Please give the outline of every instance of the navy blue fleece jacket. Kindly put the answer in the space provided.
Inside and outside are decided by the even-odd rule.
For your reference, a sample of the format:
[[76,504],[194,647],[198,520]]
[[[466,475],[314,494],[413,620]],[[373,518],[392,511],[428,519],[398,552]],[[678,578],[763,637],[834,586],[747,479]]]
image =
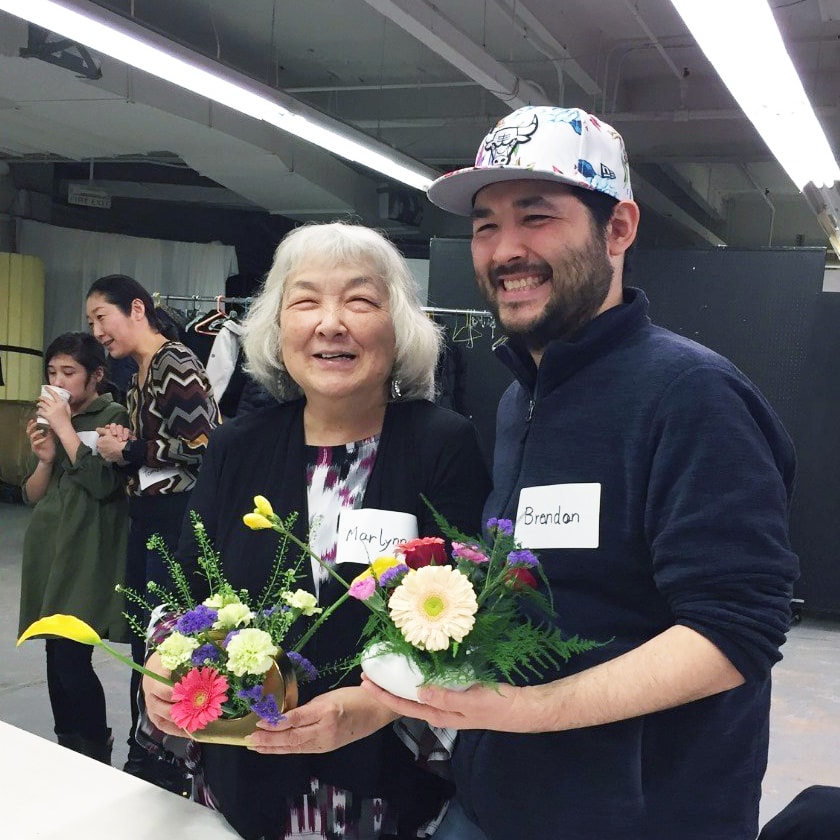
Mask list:
[[572,661],[563,672],[546,674],[546,681],[591,666],[636,647],[675,624],[689,626],[716,644],[746,679],[742,687],[678,708],[608,725],[543,735],[463,732],[456,754],[456,783],[465,806],[492,840],[523,837],[585,840],[753,840],[757,832],[758,800],[767,757],[770,672],[788,628],[792,587],[799,565],[788,543],[787,514],[794,473],[794,453],[790,439],[767,402],[741,372],[717,353],[649,323],[645,294],[627,288],[624,303],[592,320],[572,341],[549,343],[538,370],[522,348],[503,346],[498,352],[517,376],[499,406],[493,489],[484,514],[515,519],[521,489],[543,485],[597,483],[601,486],[598,548],[540,549],[560,624],[568,633],[612,642]]

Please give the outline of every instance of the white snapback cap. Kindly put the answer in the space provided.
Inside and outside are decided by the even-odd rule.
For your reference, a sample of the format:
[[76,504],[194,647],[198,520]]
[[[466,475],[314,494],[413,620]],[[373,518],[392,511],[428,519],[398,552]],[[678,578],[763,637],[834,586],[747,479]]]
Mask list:
[[619,133],[609,125],[581,109],[543,106],[530,106],[521,108],[504,117],[486,136],[479,147],[474,166],[454,171],[435,180],[428,189],[428,197],[435,205],[460,215],[471,215],[475,194],[485,186],[505,180],[548,180],[601,192],[618,200],[632,200],[628,160],[623,140]]

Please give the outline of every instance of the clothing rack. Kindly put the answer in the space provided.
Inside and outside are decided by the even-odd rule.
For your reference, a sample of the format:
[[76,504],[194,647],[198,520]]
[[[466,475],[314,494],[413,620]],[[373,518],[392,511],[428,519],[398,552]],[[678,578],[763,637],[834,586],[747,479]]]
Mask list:
[[173,295],[166,293],[154,292],[152,296],[155,303],[163,301],[167,303],[171,301],[203,303],[228,303],[251,304],[253,297],[230,297],[223,295],[212,296],[200,295],[193,295],[187,296]]
[[[474,339],[481,336],[480,330],[489,329],[492,337],[495,333],[496,322],[492,313],[486,310],[453,308],[429,307],[422,307],[423,311],[429,315],[442,315],[465,317],[465,325],[453,331],[452,340],[460,343],[464,343],[469,347],[473,346]],[[215,303],[218,307],[225,303],[248,305],[253,301],[253,297],[239,297],[196,295],[185,296],[158,292],[154,292],[152,296],[155,305],[176,301],[196,304],[201,303]]]
[[486,310],[465,309],[453,308],[423,307],[423,311],[430,314],[440,314],[465,315],[488,319],[493,319],[492,313]]
[[[154,292],[152,296],[155,301],[204,302],[224,302],[249,304],[253,301],[253,297],[230,297],[223,295],[214,296],[196,295],[184,296],[158,292]],[[495,321],[492,313],[486,310],[451,308],[429,307],[422,307],[423,311],[429,314],[456,315],[470,316],[488,321]]]

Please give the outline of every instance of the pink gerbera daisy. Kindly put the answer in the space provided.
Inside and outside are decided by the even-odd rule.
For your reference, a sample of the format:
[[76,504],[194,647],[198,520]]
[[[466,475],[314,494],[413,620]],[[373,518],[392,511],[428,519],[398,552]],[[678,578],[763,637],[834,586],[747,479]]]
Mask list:
[[227,700],[228,680],[212,667],[191,669],[173,688],[172,697],[175,702],[171,708],[171,716],[174,722],[188,732],[193,732],[204,727],[210,722],[219,718],[222,712],[221,705]]

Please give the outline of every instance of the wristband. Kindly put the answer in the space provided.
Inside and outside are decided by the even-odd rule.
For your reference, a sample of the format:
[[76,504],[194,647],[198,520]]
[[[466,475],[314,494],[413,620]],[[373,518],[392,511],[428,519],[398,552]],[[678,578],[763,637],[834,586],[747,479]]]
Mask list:
[[142,465],[145,460],[145,441],[138,439],[134,439],[126,442],[122,450],[122,458],[127,464],[134,465]]

